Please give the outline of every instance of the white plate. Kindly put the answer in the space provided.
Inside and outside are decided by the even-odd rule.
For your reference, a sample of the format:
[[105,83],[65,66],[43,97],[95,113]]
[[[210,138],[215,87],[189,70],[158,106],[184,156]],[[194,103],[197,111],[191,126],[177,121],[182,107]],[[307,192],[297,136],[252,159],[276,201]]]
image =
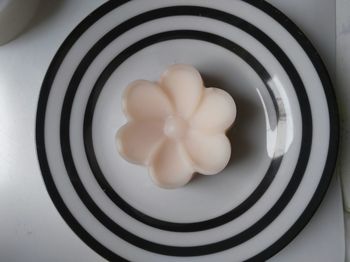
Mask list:
[[[63,217],[75,232],[92,248],[108,260],[157,261],[222,261],[263,260],[273,255],[290,242],[307,223],[317,208],[328,186],[335,162],[338,142],[338,124],[336,107],[329,77],[314,48],[292,22],[265,1],[199,1],[149,0],[128,2],[110,1],[92,13],[70,34],[55,56],[45,77],[39,102],[37,120],[37,149],[44,179],[52,200]],[[203,75],[206,86],[220,87],[231,93],[237,104],[238,116],[234,127],[229,134],[233,151],[229,166],[219,175],[208,177],[200,177],[181,189],[167,191],[153,185],[144,168],[129,164],[118,155],[114,142],[115,131],[126,122],[120,104],[122,91],[128,83],[136,79],[156,80],[164,69],[172,63],[185,63],[194,65]]]

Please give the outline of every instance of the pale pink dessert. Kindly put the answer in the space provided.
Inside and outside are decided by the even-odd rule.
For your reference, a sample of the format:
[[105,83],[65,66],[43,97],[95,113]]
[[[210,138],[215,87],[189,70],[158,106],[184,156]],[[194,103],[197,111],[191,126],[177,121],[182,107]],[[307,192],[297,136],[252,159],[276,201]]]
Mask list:
[[200,74],[193,66],[178,64],[170,67],[161,77],[159,83],[143,80],[138,80],[131,83],[124,92],[122,100],[123,107],[128,123],[121,127],[117,133],[116,138],[118,149],[123,158],[130,162],[148,167],[151,178],[159,186],[165,188],[174,188],[182,186],[188,183],[196,172],[205,175],[215,175],[224,169],[228,163],[231,153],[231,145],[225,133],[235,120],[236,114],[236,106],[231,96],[222,89],[214,88],[205,88]]

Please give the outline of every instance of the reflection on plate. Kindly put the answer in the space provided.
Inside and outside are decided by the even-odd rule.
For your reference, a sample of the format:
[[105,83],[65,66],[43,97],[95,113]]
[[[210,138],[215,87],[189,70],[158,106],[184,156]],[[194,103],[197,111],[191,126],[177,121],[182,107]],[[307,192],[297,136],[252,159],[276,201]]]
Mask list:
[[[64,219],[79,237],[98,253],[109,260],[154,261],[223,261],[264,260],[273,255],[290,242],[308,222],[322,199],[331,178],[336,158],[338,139],[338,122],[335,101],[329,77],[317,53],[302,33],[280,12],[264,1],[200,1],[150,0],[146,3],[142,1],[109,1],[86,18],[65,40],[51,63],[42,86],[37,115],[37,150],[44,180],[51,198]],[[147,170],[124,161],[116,150],[114,142],[115,131],[125,122],[120,103],[123,89],[134,79],[156,79],[165,68],[174,63],[192,64],[202,73],[206,86],[217,86],[232,94],[237,104],[237,118],[235,126],[229,134],[233,151],[229,166],[216,177],[202,176],[181,189],[166,190],[155,187],[146,175]]]

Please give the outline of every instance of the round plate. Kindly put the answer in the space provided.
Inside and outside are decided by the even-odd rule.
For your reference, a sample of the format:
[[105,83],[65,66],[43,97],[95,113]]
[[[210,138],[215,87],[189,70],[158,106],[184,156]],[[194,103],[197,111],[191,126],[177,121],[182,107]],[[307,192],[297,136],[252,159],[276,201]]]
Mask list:
[[[338,140],[338,122],[336,106],[330,80],[321,59],[301,31],[279,11],[264,1],[243,1],[150,0],[146,1],[109,1],[87,17],[66,39],[55,56],[44,79],[38,106],[36,133],[38,157],[47,189],[54,203],[64,219],[79,237],[92,248],[108,260],[155,261],[220,261],[266,260],[290,242],[308,222],[324,196],[331,178],[336,159]],[[183,188],[172,190],[160,189],[152,183],[145,168],[127,163],[117,152],[114,140],[116,131],[126,122],[121,106],[122,93],[127,84],[136,79],[157,80],[165,68],[174,63],[192,64],[201,72],[206,86],[212,86],[224,89],[232,95],[237,105],[237,120],[228,134],[232,147],[232,155],[229,165],[220,174],[213,176],[199,176]]]

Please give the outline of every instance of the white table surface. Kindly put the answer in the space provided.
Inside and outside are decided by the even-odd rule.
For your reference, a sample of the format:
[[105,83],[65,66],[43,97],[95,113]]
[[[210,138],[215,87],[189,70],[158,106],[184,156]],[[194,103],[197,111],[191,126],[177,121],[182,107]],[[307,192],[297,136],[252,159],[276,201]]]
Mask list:
[[[45,188],[36,156],[34,135],[36,107],[41,83],[49,63],[60,44],[79,21],[105,0],[42,0],[38,13],[32,24],[23,34],[13,41],[0,47],[0,214],[0,261],[104,261],[101,257],[83,243],[65,223],[55,208]],[[311,221],[292,243],[269,261],[294,261],[341,262],[345,260],[344,225],[339,179],[335,177],[321,206]],[[325,60],[329,70],[335,80],[335,0],[269,0],[296,21],[314,43]]]

